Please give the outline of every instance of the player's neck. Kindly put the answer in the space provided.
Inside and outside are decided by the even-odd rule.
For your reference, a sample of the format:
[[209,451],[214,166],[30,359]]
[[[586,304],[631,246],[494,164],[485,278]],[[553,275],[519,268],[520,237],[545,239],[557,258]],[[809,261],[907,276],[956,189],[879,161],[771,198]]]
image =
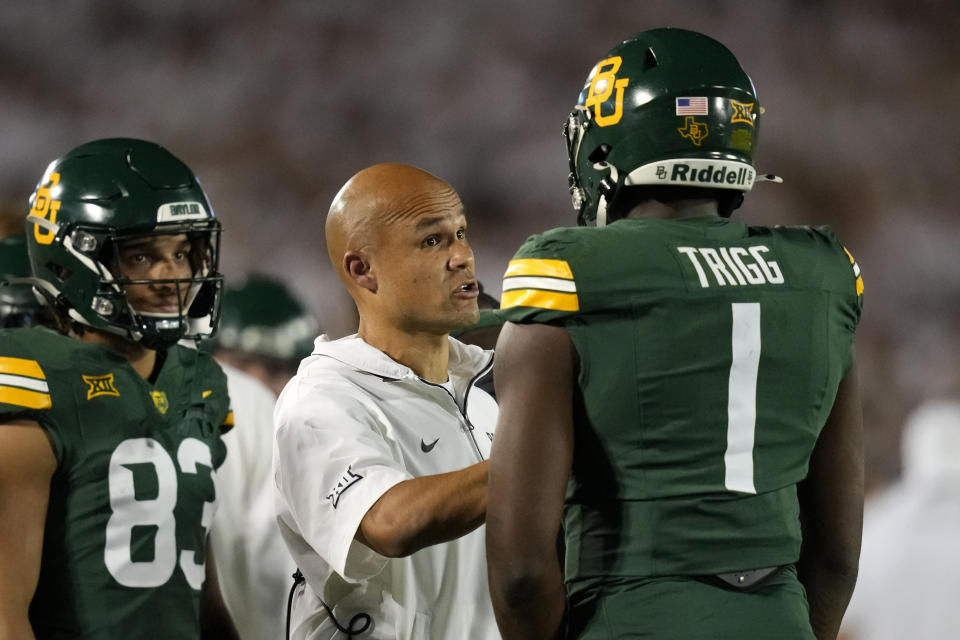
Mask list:
[[434,383],[446,382],[448,378],[449,348],[448,335],[428,332],[408,332],[372,323],[367,323],[361,318],[358,336],[372,346],[382,351],[395,361],[408,367],[421,378]]
[[157,352],[146,348],[121,336],[86,327],[82,334],[72,336],[83,342],[102,345],[118,353],[126,358],[133,369],[144,379],[148,379],[152,373],[156,362]]
[[717,200],[709,198],[679,200],[665,204],[655,200],[646,200],[636,205],[626,217],[631,218],[645,218],[678,219],[708,216],[718,216]]

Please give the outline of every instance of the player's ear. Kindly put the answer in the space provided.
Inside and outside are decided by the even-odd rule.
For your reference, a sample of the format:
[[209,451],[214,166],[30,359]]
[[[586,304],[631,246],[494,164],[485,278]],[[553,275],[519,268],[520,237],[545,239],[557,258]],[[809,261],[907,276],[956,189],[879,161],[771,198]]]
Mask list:
[[377,282],[376,277],[373,273],[366,255],[360,251],[349,251],[345,253],[343,260],[343,267],[348,279],[360,287],[373,293],[377,293]]

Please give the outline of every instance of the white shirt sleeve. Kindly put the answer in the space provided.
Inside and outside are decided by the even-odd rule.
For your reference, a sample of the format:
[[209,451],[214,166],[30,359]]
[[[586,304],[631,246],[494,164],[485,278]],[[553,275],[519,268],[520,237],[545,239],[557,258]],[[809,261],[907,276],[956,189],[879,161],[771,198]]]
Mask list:
[[277,397],[266,386],[250,376],[229,366],[221,365],[227,376],[228,388],[235,417],[235,427],[222,437],[227,449],[226,460],[215,474],[218,508],[212,525],[210,538],[216,560],[222,595],[242,638],[282,638],[286,599],[295,565],[282,539],[274,517],[272,483],[273,412]]
[[376,405],[348,386],[312,385],[305,380],[296,382],[284,392],[275,414],[277,455],[276,483],[294,524],[306,543],[338,574],[350,581],[363,580],[381,572],[388,559],[353,539],[363,517],[374,503],[389,489],[400,482],[413,477],[405,468],[397,446],[385,437],[386,424]]

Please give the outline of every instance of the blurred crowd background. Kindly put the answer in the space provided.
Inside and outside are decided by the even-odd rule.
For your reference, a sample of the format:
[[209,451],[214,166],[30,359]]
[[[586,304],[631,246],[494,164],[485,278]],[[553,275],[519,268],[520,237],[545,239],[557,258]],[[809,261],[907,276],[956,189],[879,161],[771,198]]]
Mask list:
[[20,230],[28,196],[50,160],[81,143],[98,137],[127,136],[157,140],[197,172],[224,226],[222,269],[230,280],[256,270],[281,277],[305,300],[333,337],[353,332],[354,314],[326,258],[322,221],[331,200],[344,181],[361,168],[384,160],[411,163],[439,175],[458,189],[465,204],[481,282],[497,296],[507,259],[528,235],[554,226],[576,224],[566,188],[567,162],[560,129],[592,65],[616,42],[646,27],[675,26],[703,31],[728,45],[754,80],[765,111],[760,127],[758,169],[783,176],[784,185],[759,185],[735,217],[757,224],[830,224],[856,257],[866,280],[865,315],[858,336],[871,486],[879,486],[899,473],[899,433],[907,412],[926,398],[960,392],[960,263],[954,192],[960,176],[960,72],[960,9],[953,0],[875,1],[868,6],[833,0],[583,2],[528,0],[494,2],[304,1],[151,0],[63,2],[3,2],[0,14],[0,204],[5,234]]

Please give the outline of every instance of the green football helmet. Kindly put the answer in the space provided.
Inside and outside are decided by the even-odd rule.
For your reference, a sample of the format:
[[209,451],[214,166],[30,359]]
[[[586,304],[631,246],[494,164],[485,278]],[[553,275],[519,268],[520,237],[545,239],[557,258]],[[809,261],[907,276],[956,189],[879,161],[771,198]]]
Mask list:
[[218,335],[210,346],[214,349],[224,349],[285,362],[298,361],[312,353],[314,340],[320,332],[318,321],[281,281],[263,274],[252,274],[237,284],[226,287],[223,296],[221,321]]
[[30,280],[30,267],[25,235],[21,234],[0,239],[0,328],[25,327],[44,322],[45,308],[34,293]]
[[[27,240],[34,285],[52,307],[71,321],[127,337],[151,349],[163,349],[183,338],[196,339],[213,334],[217,327],[222,276],[218,273],[220,226],[204,192],[191,170],[162,146],[141,140],[117,138],[98,140],[81,145],[50,164],[30,199],[32,208],[27,218]],[[133,280],[122,277],[119,268],[118,247],[124,240],[171,234],[187,234],[192,277],[161,280]],[[178,294],[178,313],[139,312],[127,301],[126,286],[166,284],[187,293],[182,299]]]
[[731,191],[738,196],[759,180],[780,181],[774,176],[757,176],[752,159],[757,143],[761,109],[753,83],[730,51],[724,45],[701,33],[675,28],[663,28],[640,32],[610,50],[591,71],[564,128],[570,167],[569,179],[572,202],[580,224],[606,225],[610,210],[628,186],[647,185],[661,188],[692,187]]

